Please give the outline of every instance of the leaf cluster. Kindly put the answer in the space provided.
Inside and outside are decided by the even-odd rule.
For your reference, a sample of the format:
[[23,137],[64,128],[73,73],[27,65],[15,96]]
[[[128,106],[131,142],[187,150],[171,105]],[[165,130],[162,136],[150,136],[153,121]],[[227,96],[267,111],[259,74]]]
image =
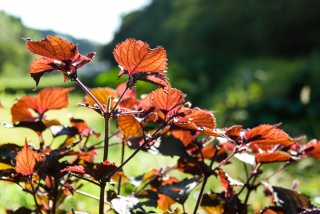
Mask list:
[[[190,102],[186,102],[184,93],[178,89],[173,88],[166,77],[167,57],[165,49],[160,46],[151,50],[148,44],[129,38],[114,48],[114,56],[120,67],[119,76],[126,75],[128,80],[114,89],[107,87],[89,89],[78,79],[77,70],[93,60],[94,53],[89,53],[86,57],[80,54],[77,46],[56,36],[49,36],[39,41],[26,40],[27,48],[33,53],[41,55],[30,65],[30,73],[38,85],[40,80],[45,73],[57,70],[64,76],[64,80],[75,81],[86,94],[80,106],[97,112],[105,121],[105,131],[103,141],[89,146],[89,139],[101,137],[83,119],[70,117],[70,126],[62,125],[57,119],[47,121],[46,112],[68,107],[68,95],[74,88],[44,88],[35,97],[27,95],[18,100],[11,108],[12,124],[6,124],[7,128],[23,127],[35,131],[39,137],[39,145],[34,145],[26,140],[23,147],[8,143],[0,146],[1,163],[6,164],[5,168],[0,169],[0,180],[18,184],[24,192],[33,196],[36,208],[21,207],[14,212],[58,213],[60,205],[65,201],[67,197],[79,192],[83,184],[99,186],[100,192],[99,197],[85,194],[99,200],[99,214],[104,213],[105,203],[115,213],[153,213],[156,208],[166,213],[186,213],[185,203],[196,187],[201,188],[194,204],[193,213],[197,213],[200,206],[206,213],[246,213],[251,210],[249,200],[255,190],[259,188],[264,190],[266,198],[270,198],[270,205],[255,211],[259,213],[301,213],[316,212],[320,209],[312,204],[309,198],[293,189],[274,186],[269,183],[269,179],[288,166],[308,157],[320,159],[320,141],[312,140],[306,144],[301,143],[303,137],[293,138],[280,128],[280,124],[264,124],[251,128],[244,128],[240,125],[218,128],[213,112],[193,106]],[[139,152],[147,152],[157,155],[176,157],[176,162],[172,165],[146,171],[137,165],[135,169],[142,173],[138,177],[130,178],[122,168]],[[109,140],[114,135],[122,149],[122,160],[118,163],[111,162],[108,157]],[[233,163],[235,158],[243,162],[245,179],[239,180],[231,177],[224,165]],[[145,81],[160,87],[142,97],[137,97],[135,86],[137,81]],[[43,136],[43,132],[48,129],[52,132],[53,139],[64,134],[65,139],[56,149]],[[274,173],[266,175],[264,165],[277,162],[283,163]],[[207,189],[208,179],[218,181],[221,189]],[[116,120],[118,131],[110,135],[110,120]],[[98,149],[104,149],[102,162],[95,162]],[[124,147],[129,147],[133,151],[128,158],[124,160]],[[122,186],[132,186],[130,194],[123,195]],[[172,209],[175,203],[180,204],[181,208]],[[173,172],[180,173],[182,177],[176,177]],[[73,209],[68,213],[77,213]]]

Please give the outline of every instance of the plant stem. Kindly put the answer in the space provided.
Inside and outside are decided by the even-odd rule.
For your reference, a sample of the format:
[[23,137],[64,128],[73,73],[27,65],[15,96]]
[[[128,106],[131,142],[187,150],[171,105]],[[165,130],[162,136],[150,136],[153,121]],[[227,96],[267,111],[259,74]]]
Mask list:
[[121,101],[126,92],[129,88],[127,84],[126,83],[126,87],[120,96],[118,100],[113,107],[111,111],[111,112],[115,112],[114,111],[118,105]]
[[195,206],[193,214],[196,214],[199,206],[202,200],[205,187],[209,176],[207,175],[205,175],[204,178],[200,191],[199,196],[196,203],[196,206]]
[[104,200],[105,194],[106,180],[104,179],[103,178],[100,184],[100,190],[99,205],[99,214],[104,214],[104,204],[105,198]]
[[137,148],[123,163],[109,175],[108,176],[106,180],[110,180],[111,177],[117,172],[122,169],[122,167],[128,163],[143,147],[149,143],[149,141],[147,140]]
[[104,115],[106,113],[104,108],[103,108],[101,104],[96,98],[90,91],[78,78],[77,76],[75,79],[74,77],[74,81],[76,81],[79,86],[84,90],[82,91],[85,91],[87,95],[91,97],[93,99],[100,109],[101,113]]
[[[124,159],[125,147],[125,143],[123,139],[121,147],[121,159],[120,163],[123,163]],[[123,176],[119,175],[119,179],[118,190],[118,194],[122,193],[119,191],[121,191],[121,187],[122,177]]]
[[32,176],[30,176],[30,182],[29,180],[32,190],[32,192],[33,198],[35,202],[37,208],[40,213],[42,214],[42,212],[36,198],[36,193],[34,189],[32,180]]

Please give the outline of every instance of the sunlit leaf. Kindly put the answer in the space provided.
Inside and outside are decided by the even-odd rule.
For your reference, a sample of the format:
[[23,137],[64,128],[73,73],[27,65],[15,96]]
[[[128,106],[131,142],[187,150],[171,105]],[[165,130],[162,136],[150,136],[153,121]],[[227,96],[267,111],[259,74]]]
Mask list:
[[71,172],[75,173],[84,174],[86,173],[89,174],[86,170],[84,166],[80,165],[75,165],[77,166],[70,166],[60,171],[63,172]]
[[26,176],[33,174],[35,172],[36,164],[43,160],[40,154],[36,152],[29,148],[29,147],[26,141],[21,151],[17,154],[16,159],[16,166],[15,168],[16,172],[17,172],[25,176]]
[[75,88],[45,88],[38,93],[37,97],[25,96],[20,99],[13,105],[11,109],[12,121],[13,123],[20,122],[36,122],[34,117],[29,109],[33,110],[41,117],[46,111],[55,109],[59,109],[64,108],[68,106],[68,93]]
[[30,66],[30,73],[33,78],[38,86],[40,79],[44,73],[49,72],[53,70],[58,70],[65,75],[65,80],[69,78],[71,73],[76,78],[77,69],[81,67],[92,60],[95,54],[92,52],[85,56],[79,54],[78,47],[72,43],[69,42],[56,36],[47,36],[45,39],[37,41],[33,41],[30,39],[26,39],[26,46],[32,53],[40,55],[42,57],[35,60]]
[[252,129],[246,131],[244,136],[247,143],[251,143],[249,145],[255,149],[256,147],[265,150],[271,149],[273,145],[279,145],[277,144],[284,146],[284,147],[292,145],[295,141],[288,136],[285,132],[279,129],[274,126],[266,124],[262,125],[260,125]]
[[240,135],[242,128],[242,126],[240,125],[236,125],[234,126],[233,126],[227,130],[225,135],[227,136],[235,142],[236,142],[240,139],[241,139]]
[[167,58],[166,53],[163,47],[159,46],[155,49],[149,49],[149,45],[139,40],[138,41],[133,39],[127,39],[127,40],[117,45],[113,53],[116,60],[119,64],[121,66],[122,70],[119,75],[120,76],[125,73],[131,76],[135,73],[142,72],[165,72],[167,65]]
[[276,152],[269,152],[259,153],[255,154],[255,158],[257,163],[267,163],[278,162],[282,162],[287,161],[291,159],[291,155],[287,153],[279,151],[274,151]]
[[172,212],[168,211],[168,210],[163,213],[164,214],[180,214],[180,210],[181,209],[177,208]]
[[[133,88],[128,88],[124,95],[123,94],[123,98],[134,97],[136,97],[137,93],[136,95],[136,90]],[[116,88],[116,92],[119,96],[123,93],[126,88],[126,82],[119,84]]]
[[192,109],[182,108],[180,109],[181,113],[179,113],[177,117],[174,118],[174,125],[185,129],[197,131],[210,136],[221,136],[221,134],[215,131],[216,123],[215,118],[211,112],[197,108]]
[[183,141],[184,146],[186,146],[194,140],[194,136],[191,135],[190,131],[186,130],[174,130],[170,132],[173,134],[172,135],[176,138],[179,139],[182,143]]
[[304,147],[305,154],[308,156],[309,156],[313,157],[317,159],[320,159],[320,139],[319,141],[313,140],[311,140],[311,141],[307,143]]
[[[119,97],[118,96],[118,95],[114,89],[106,87],[102,88],[95,88],[90,90],[90,91],[97,100],[103,105],[107,105],[107,101],[109,96],[111,97],[111,103],[110,107],[113,107],[115,103],[113,100]],[[83,101],[85,103],[90,105],[91,106],[95,106],[95,101],[89,96],[87,94]]]
[[67,41],[56,36],[47,36],[45,39],[37,41],[33,41],[29,39],[26,40],[26,46],[32,53],[40,55],[46,57],[62,61],[71,59],[78,54],[78,51],[77,46]]
[[123,115],[118,117],[118,124],[120,128],[123,132],[126,139],[127,139],[130,137],[137,137],[141,130],[141,126],[138,120],[132,115]]
[[45,112],[49,110],[58,109],[68,107],[68,93],[74,89],[75,88],[45,88],[39,92],[36,98],[36,101],[37,109],[32,109],[42,115]]
[[184,94],[179,90],[173,88],[172,89],[170,84],[169,83],[167,88],[160,88],[155,90],[152,94],[153,99],[152,104],[154,106],[158,109],[166,113],[174,108],[178,105],[184,102]]

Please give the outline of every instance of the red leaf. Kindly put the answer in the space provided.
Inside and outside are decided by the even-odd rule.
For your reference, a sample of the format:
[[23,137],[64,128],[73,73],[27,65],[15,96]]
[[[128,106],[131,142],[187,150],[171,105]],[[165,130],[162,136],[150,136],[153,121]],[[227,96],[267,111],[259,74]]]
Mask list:
[[141,126],[138,120],[132,115],[123,115],[118,117],[118,124],[120,128],[123,132],[126,139],[127,139],[130,137],[136,136],[140,133],[141,129]]
[[264,153],[256,154],[255,157],[257,163],[267,163],[278,162],[282,162],[287,161],[291,159],[291,156],[287,153],[278,151],[274,151],[276,152]]
[[280,144],[281,145],[285,147],[292,145],[295,141],[290,138],[285,132],[279,129],[274,126],[266,124],[262,125],[260,125],[252,129],[245,132],[245,141],[251,144],[250,146],[254,148],[252,149],[257,149],[256,147],[261,148],[259,149],[267,150],[272,148],[272,146]]
[[220,168],[219,167],[219,171],[218,175],[220,182],[227,192],[230,188],[234,186],[243,186],[244,184],[233,179],[226,173]]
[[167,59],[166,53],[163,47],[159,46],[155,49],[150,49],[148,44],[141,41],[137,41],[133,39],[129,39],[116,46],[116,47],[113,53],[116,60],[122,68],[122,70],[119,75],[120,76],[126,72],[131,77],[134,73],[143,72],[165,72],[167,65]]
[[226,136],[227,136],[231,139],[236,142],[241,139],[240,132],[241,134],[242,126],[240,125],[237,125],[233,126],[226,131]]
[[25,144],[21,151],[17,154],[16,159],[16,166],[15,168],[16,172],[26,176],[33,174],[35,172],[36,164],[41,161],[42,161],[42,158],[40,154],[34,151],[28,147],[27,142],[25,142]]
[[178,114],[178,115],[182,115],[180,114],[183,113],[182,116],[175,117],[174,120],[174,125],[178,126],[179,127],[191,130],[199,131],[204,134],[212,136],[220,136],[222,135],[218,133],[214,131],[214,130],[216,126],[215,118],[211,112],[197,108],[194,109],[182,108],[178,111],[182,113]]
[[305,154],[308,156],[311,156],[317,159],[320,159],[320,139],[319,141],[313,140],[311,140],[311,141],[307,143],[304,147]]
[[79,54],[78,51],[77,46],[67,41],[56,36],[48,36],[44,39],[39,41],[33,41],[29,39],[26,41],[27,49],[29,49],[32,53],[40,55],[46,57],[62,61],[64,60],[68,60],[73,58]]
[[11,107],[12,123],[20,122],[21,121],[27,121],[29,122],[34,121],[34,118],[32,114],[29,110],[30,109],[36,109],[36,98],[35,98],[31,96],[24,96],[24,97],[20,99]]
[[59,109],[63,108],[68,107],[68,93],[75,88],[45,88],[39,92],[36,99],[37,109],[33,109],[36,111],[40,114],[42,114],[48,110]]
[[190,131],[186,130],[174,130],[171,132],[174,137],[178,139],[182,142],[183,142],[184,146],[186,146],[194,140],[194,136],[191,135]]
[[41,117],[46,111],[56,109],[60,109],[68,106],[68,92],[75,88],[45,88],[39,92],[36,98],[31,96],[25,96],[17,101],[12,107],[11,109],[12,121],[13,123],[25,121],[23,122],[36,122],[37,118],[34,118],[32,114],[29,110],[30,109],[34,110]]
[[98,139],[100,136],[100,134],[95,132],[93,129],[89,128],[87,124],[84,120],[80,119],[76,119],[72,117],[70,117],[70,120],[71,126],[75,127],[82,136],[88,136],[95,135]]
[[80,165],[75,165],[77,166],[70,166],[60,171],[63,172],[70,172],[82,174],[88,174],[87,171],[86,171],[84,166]]
[[171,86],[172,85],[168,84],[168,87],[164,89],[162,88],[156,89],[152,94],[153,98],[152,105],[166,113],[167,112],[171,110],[183,102],[184,102],[184,94],[179,90],[171,88]]
[[[136,90],[133,88],[128,88],[123,97],[124,98],[132,97],[136,97]],[[116,88],[116,93],[120,96],[126,88],[126,82],[119,84]]]
[[30,39],[26,39],[26,46],[32,53],[37,54],[42,56],[41,58],[37,59],[31,64],[30,69],[30,73],[33,78],[36,82],[37,86],[41,77],[45,72],[49,72],[56,69],[63,73],[66,79],[70,78],[72,73],[76,78],[77,69],[81,67],[85,64],[91,61],[94,56],[94,53],[90,53],[86,56],[80,55],[77,46],[67,41],[56,36],[48,36],[44,39],[39,41],[33,41]]

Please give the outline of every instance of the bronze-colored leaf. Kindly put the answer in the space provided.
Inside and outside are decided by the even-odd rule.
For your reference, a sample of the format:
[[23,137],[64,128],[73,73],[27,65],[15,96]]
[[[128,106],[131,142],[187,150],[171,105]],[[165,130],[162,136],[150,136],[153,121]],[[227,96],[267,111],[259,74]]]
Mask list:
[[274,151],[276,152],[271,152],[259,153],[255,155],[256,162],[259,163],[267,163],[278,162],[282,162],[290,160],[291,158],[290,154],[284,152],[278,151]]
[[284,131],[279,129],[274,126],[268,124],[264,124],[256,127],[252,129],[246,131],[244,136],[247,143],[250,143],[250,145],[253,149],[257,150],[257,148],[259,148],[265,150],[271,149],[273,145],[274,146],[279,144],[285,147],[292,145],[295,141],[288,136]]
[[38,162],[42,161],[42,157],[41,157],[40,153],[38,153],[29,148],[29,147],[26,141],[25,144],[21,151],[17,154],[16,159],[16,166],[15,168],[16,172],[26,176],[33,174],[35,171],[36,166]]
[[[93,95],[100,103],[102,105],[107,105],[107,101],[109,96],[111,97],[111,103],[110,107],[113,107],[115,104],[114,99],[118,98],[118,95],[114,89],[107,87],[103,87],[105,88],[95,88],[90,90],[90,91]],[[87,94],[83,101],[85,103],[91,105],[89,106],[93,106],[95,105],[95,101],[89,96]]]
[[167,112],[171,110],[183,102],[184,102],[184,94],[179,90],[173,88],[172,89],[170,84],[169,83],[167,88],[160,88],[155,90],[152,94],[153,99],[152,104],[154,106],[158,109],[166,113]]
[[123,115],[118,117],[118,124],[120,128],[123,132],[126,139],[127,139],[130,137],[135,137],[139,134],[141,130],[141,126],[138,120],[132,115]]
[[122,68],[122,70],[119,75],[120,76],[126,72],[131,77],[134,73],[143,72],[165,72],[167,65],[167,58],[166,53],[163,47],[159,46],[155,49],[150,49],[148,44],[143,42],[139,40],[138,41],[133,39],[129,39],[116,46],[116,47],[113,53],[116,60]]

